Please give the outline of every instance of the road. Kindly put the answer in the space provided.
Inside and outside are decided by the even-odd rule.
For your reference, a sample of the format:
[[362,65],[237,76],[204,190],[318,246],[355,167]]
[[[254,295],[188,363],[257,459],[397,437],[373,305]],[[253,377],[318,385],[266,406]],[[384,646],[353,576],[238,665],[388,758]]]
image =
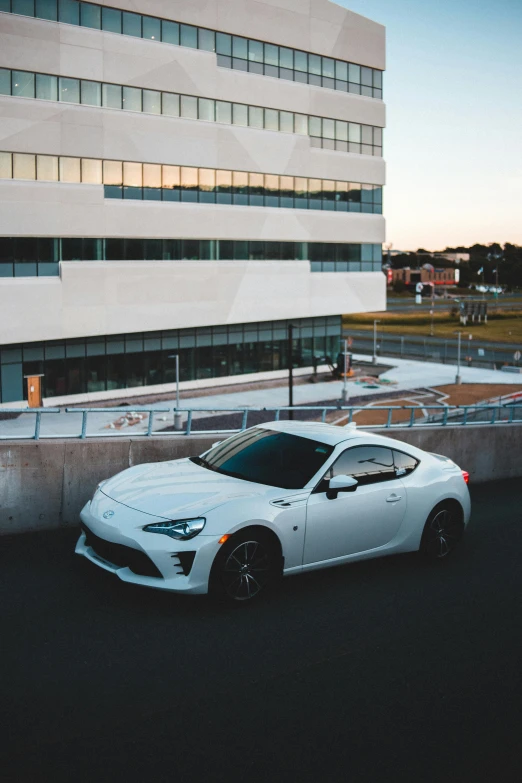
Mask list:
[[[424,296],[420,305],[416,305],[414,294],[410,297],[406,298],[387,298],[387,303],[386,310],[395,312],[428,311],[432,309],[431,298],[428,296]],[[500,297],[497,301],[492,297],[487,297],[488,309],[495,309],[518,310],[522,308],[522,299],[511,298],[511,301],[504,302]],[[454,306],[458,307],[458,303],[451,300],[445,300],[435,299],[434,304],[434,309],[442,311],[448,311]],[[482,298],[481,294],[478,294],[474,297],[469,297],[470,299],[481,300]]]
[[183,598],[126,585],[72,554],[75,530],[33,534],[1,540],[1,643],[2,782],[115,781],[375,781],[512,781],[520,778],[522,596],[520,483],[516,480],[472,487],[473,518],[464,546],[445,563],[429,567],[415,554],[371,561],[285,580],[277,594],[252,607],[217,607],[205,598]]

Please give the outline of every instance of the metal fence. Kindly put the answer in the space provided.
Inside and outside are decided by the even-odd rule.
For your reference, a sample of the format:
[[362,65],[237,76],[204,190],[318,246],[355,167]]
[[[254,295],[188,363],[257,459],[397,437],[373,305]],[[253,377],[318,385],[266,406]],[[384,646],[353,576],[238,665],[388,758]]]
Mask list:
[[[386,430],[402,427],[427,427],[481,425],[509,425],[522,423],[522,402],[499,402],[495,404],[452,406],[439,405],[401,406],[309,406],[250,408],[141,408],[132,411],[128,408],[68,408],[63,411],[57,408],[12,409],[1,412],[0,440],[36,440],[53,438],[148,437],[180,437],[198,434],[212,435],[231,434],[261,423],[292,418],[302,420],[326,422],[328,417],[340,424],[354,423],[357,414],[363,412],[381,420],[376,423],[362,423],[359,427]],[[54,415],[56,418],[54,428],[42,432],[43,421]],[[104,416],[103,426],[93,431],[89,425],[96,416]],[[118,429],[113,422],[106,423],[107,414],[120,414],[121,425]],[[8,426],[22,417],[26,419],[23,427]],[[35,417],[32,426],[28,423],[27,417]],[[164,424],[170,419],[173,424]]]
[[[448,339],[429,337],[402,336],[389,332],[385,329],[377,328],[376,352],[377,356],[394,357],[453,365],[457,363],[458,343],[456,338]],[[470,340],[463,337],[461,343],[461,365],[491,369],[498,369],[504,365],[520,365],[520,361],[514,359],[519,345],[502,345],[476,339]],[[350,350],[354,353],[372,355],[374,348],[373,332],[365,332],[345,326],[343,331],[352,341]]]

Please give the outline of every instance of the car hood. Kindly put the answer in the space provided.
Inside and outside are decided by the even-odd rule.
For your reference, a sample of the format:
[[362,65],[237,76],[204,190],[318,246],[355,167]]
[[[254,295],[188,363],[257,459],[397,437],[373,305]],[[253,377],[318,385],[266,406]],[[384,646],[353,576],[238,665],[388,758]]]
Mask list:
[[218,506],[235,499],[258,496],[279,497],[285,490],[249,482],[220,474],[195,464],[187,458],[173,461],[139,465],[124,471],[103,484],[101,492],[110,499],[141,512],[166,519],[179,519],[197,516],[205,513]]

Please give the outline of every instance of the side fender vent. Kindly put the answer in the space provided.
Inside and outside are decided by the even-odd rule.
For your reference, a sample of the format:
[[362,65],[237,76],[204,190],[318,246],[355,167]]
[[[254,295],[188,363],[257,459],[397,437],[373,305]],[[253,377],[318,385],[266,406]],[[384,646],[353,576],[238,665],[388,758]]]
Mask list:
[[286,509],[287,508],[299,506],[305,504],[308,498],[310,493],[308,491],[306,494],[296,495],[291,496],[270,501],[270,505],[280,508]]
[[[170,556],[173,558],[177,558],[179,562],[180,571],[177,571],[178,574],[189,575],[195,558],[196,552],[194,551],[182,551],[184,552],[174,553]],[[179,564],[174,563],[175,567]]]

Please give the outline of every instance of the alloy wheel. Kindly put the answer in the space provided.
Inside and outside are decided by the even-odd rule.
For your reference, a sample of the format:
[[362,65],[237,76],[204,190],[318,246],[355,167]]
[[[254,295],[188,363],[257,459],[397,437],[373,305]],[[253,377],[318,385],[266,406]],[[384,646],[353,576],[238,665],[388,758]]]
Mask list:
[[426,532],[425,549],[428,555],[437,559],[441,559],[447,556],[453,550],[460,540],[462,535],[462,525],[447,508],[443,508],[429,521]]
[[258,541],[251,540],[242,542],[235,547],[227,557],[223,567],[222,576],[223,585],[228,596],[236,601],[245,601],[253,598],[268,584],[271,573],[271,566],[269,553],[266,547]]

